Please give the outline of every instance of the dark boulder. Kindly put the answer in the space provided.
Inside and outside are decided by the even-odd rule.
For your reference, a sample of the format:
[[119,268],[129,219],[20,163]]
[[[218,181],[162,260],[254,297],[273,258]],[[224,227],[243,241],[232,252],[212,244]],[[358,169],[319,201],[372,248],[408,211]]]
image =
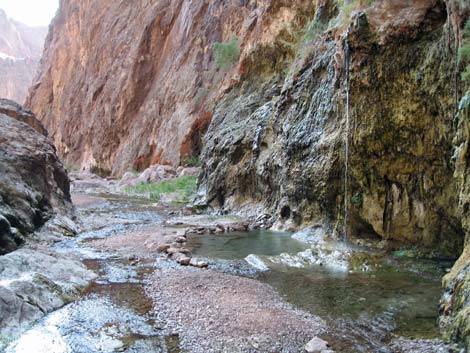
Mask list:
[[47,134],[39,121],[37,121],[32,113],[13,102],[0,99],[0,255],[14,250],[25,240],[28,235],[41,226],[56,213],[69,214],[73,208],[70,197],[70,185],[66,170],[58,159],[55,148],[45,135]]

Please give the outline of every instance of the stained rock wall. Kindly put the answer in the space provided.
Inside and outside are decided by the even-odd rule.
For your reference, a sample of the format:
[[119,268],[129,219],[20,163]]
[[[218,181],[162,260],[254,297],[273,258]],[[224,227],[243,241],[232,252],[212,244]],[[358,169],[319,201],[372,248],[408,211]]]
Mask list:
[[[199,202],[226,211],[254,210],[270,214],[276,227],[289,227],[315,223],[330,224],[333,231],[355,237],[369,236],[387,240],[398,246],[413,246],[439,257],[460,258],[443,282],[445,291],[441,304],[441,325],[444,333],[454,340],[464,341],[470,351],[470,250],[468,236],[468,191],[469,98],[459,99],[465,93],[460,79],[457,55],[461,32],[468,14],[453,1],[377,1],[373,6],[355,14],[348,30],[339,35],[328,31],[316,39],[311,52],[303,62],[294,61],[297,70],[282,77],[273,76],[263,82],[249,81],[234,87],[217,106],[205,140]],[[347,218],[345,223],[345,190],[347,190]]]
[[[452,154],[453,120],[455,109],[455,49],[445,1],[388,2],[382,1],[355,14],[348,33],[339,35],[337,30],[323,33],[317,37],[307,58],[298,63],[294,73],[279,77],[274,75],[260,84],[258,79],[249,80],[233,88],[216,107],[203,152],[204,173],[201,178],[201,202],[234,210],[245,204],[261,204],[281,226],[298,226],[326,220],[339,232],[344,232],[344,191],[347,184],[348,233],[358,236],[378,236],[385,239],[437,250],[444,255],[454,257],[459,254],[464,238],[457,210],[458,188],[453,178]],[[348,180],[345,184],[346,154],[346,141],[348,141]],[[346,125],[346,95],[349,99],[349,130]],[[318,7],[316,17],[320,16],[325,7]]]

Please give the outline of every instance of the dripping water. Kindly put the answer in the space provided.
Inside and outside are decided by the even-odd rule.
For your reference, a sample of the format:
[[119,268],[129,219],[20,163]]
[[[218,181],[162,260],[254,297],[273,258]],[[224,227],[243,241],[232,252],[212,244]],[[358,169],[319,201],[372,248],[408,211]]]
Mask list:
[[346,121],[345,134],[345,164],[344,168],[345,172],[344,179],[344,237],[346,241],[348,238],[348,196],[349,166],[349,155],[350,121],[350,91],[349,87],[350,81],[349,73],[350,57],[350,50],[348,40],[347,41],[347,34],[343,44],[344,56],[344,64],[346,77],[345,78],[346,91],[345,114]]

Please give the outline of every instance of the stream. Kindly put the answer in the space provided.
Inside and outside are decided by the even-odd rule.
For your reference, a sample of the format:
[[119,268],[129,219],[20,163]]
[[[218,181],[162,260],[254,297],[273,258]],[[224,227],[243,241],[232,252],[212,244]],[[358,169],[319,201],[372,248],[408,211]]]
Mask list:
[[[365,272],[341,271],[317,265],[295,266],[285,261],[285,254],[295,255],[309,247],[306,243],[291,238],[291,234],[257,230],[246,233],[238,232],[216,235],[206,234],[190,236],[186,245],[198,258],[205,259],[213,270],[232,273],[249,277],[272,286],[286,302],[325,320],[329,329],[321,337],[330,343],[335,352],[395,352],[390,347],[391,338],[395,335],[411,338],[439,338],[437,309],[441,292],[440,279],[451,264],[420,260],[391,257],[381,267]],[[77,207],[85,230],[76,237],[55,244],[54,248],[61,252],[78,254],[84,263],[98,275],[78,300],[44,317],[7,347],[6,352],[70,353],[119,352],[182,352],[178,333],[165,326],[165,319],[154,311],[154,306],[145,289],[149,277],[159,266],[175,266],[162,261],[162,254],[138,258],[113,251],[96,248],[92,242],[122,233],[161,225],[172,216],[169,210],[155,207],[150,201],[105,195],[100,195]],[[260,271],[250,266],[243,260],[254,254],[269,270]]]

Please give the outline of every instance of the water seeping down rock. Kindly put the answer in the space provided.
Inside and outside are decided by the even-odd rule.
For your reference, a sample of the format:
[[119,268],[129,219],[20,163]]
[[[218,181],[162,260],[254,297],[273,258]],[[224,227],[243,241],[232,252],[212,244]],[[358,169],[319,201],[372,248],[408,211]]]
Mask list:
[[[272,215],[279,226],[300,226],[313,223],[328,223],[339,233],[344,232],[342,227],[344,185],[345,133],[349,134],[348,233],[355,237],[372,236],[405,245],[412,245],[439,256],[454,258],[460,256],[467,231],[468,192],[465,181],[468,137],[467,124],[462,111],[457,125],[455,119],[459,98],[463,93],[456,67],[459,31],[464,25],[465,14],[454,2],[434,1],[378,1],[375,5],[354,15],[347,31],[341,36],[331,30],[317,37],[313,49],[292,75],[280,76],[275,72],[261,81],[245,76],[217,105],[205,140],[200,195],[200,202],[229,211],[252,208],[254,204]],[[462,340],[470,336],[470,258],[466,249],[451,274],[445,278],[446,291],[442,307],[442,329],[455,339]],[[351,131],[345,131],[345,95],[347,89],[350,95]],[[349,87],[345,86],[345,60],[349,60]],[[459,164],[454,160],[456,139],[460,147]],[[326,5],[317,9],[316,18],[321,18]],[[346,40],[349,47],[350,57],[344,57]]]
[[[457,258],[462,252],[467,231],[467,140],[465,112],[457,108],[465,89],[460,85],[457,53],[462,29],[469,12],[463,1],[426,0],[406,1],[379,0],[351,14],[330,0],[302,1],[261,0],[257,1],[141,1],[130,4],[104,1],[92,5],[70,0],[63,2],[50,32],[37,85],[32,89],[28,104],[49,130],[61,156],[78,166],[118,174],[132,168],[142,169],[153,163],[180,163],[187,155],[201,153],[203,170],[200,180],[198,204],[220,210],[268,213],[279,229],[318,223],[325,224],[337,235],[343,234],[345,179],[344,169],[346,135],[349,142],[347,187],[348,235],[354,237],[374,237],[404,246],[415,246],[437,257]],[[467,249],[445,280],[446,292],[442,304],[443,328],[457,339],[470,338],[467,290],[470,280],[466,278],[470,262]],[[226,70],[215,70],[212,46],[215,41],[226,41],[237,36],[240,53],[239,61]],[[348,107],[350,112],[350,124],[347,132],[345,116]],[[345,67],[349,67],[349,82],[346,86]],[[346,108],[346,91],[349,95],[349,104]]]

